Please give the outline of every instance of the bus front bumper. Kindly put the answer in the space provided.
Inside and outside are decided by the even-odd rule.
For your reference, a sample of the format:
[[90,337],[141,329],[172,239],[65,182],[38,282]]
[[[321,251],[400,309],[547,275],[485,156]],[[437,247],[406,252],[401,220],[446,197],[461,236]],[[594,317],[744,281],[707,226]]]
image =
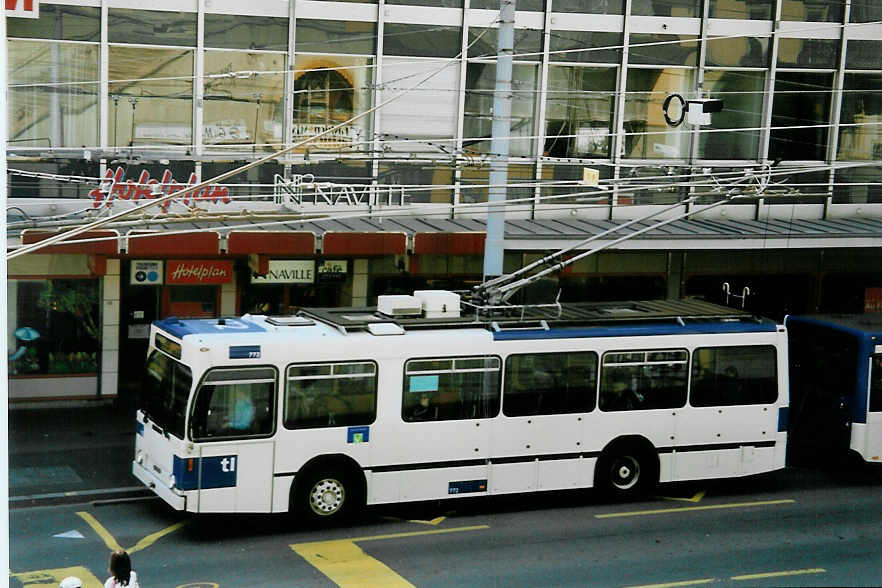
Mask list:
[[177,510],[181,511],[186,510],[186,496],[180,494],[176,491],[168,487],[167,483],[161,481],[149,471],[140,464],[133,460],[132,465],[132,472],[135,477],[172,507]]

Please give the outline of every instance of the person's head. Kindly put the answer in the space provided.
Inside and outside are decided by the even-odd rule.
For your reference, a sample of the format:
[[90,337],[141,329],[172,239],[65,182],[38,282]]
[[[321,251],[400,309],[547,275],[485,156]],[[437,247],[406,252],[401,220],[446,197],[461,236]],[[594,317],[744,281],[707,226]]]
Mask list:
[[81,580],[77,577],[73,576],[68,576],[61,581],[58,588],[82,588],[83,585]]
[[132,570],[130,558],[127,552],[123,550],[118,550],[111,553],[109,561],[109,571],[114,578],[119,582],[128,583],[131,571]]

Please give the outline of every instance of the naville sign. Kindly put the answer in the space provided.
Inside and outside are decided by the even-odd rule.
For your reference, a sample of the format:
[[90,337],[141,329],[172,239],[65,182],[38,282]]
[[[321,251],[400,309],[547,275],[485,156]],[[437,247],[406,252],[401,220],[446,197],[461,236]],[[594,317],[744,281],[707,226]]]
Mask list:
[[5,0],[6,16],[9,17],[30,18],[35,19],[39,18],[39,0]]

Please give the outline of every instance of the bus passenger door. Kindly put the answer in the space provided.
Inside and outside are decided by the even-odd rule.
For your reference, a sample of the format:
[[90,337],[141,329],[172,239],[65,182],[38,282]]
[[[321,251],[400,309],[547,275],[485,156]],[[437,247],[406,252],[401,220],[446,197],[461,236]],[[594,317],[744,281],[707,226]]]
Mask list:
[[275,442],[262,440],[204,445],[201,449],[201,457],[196,464],[198,484],[198,512],[226,512],[247,513],[270,512],[272,505],[273,463]]
[[[871,356],[869,380],[869,388],[867,402],[867,415],[865,428],[859,425],[852,427],[852,437],[851,448],[857,450],[868,463],[882,463],[882,353]],[[865,429],[861,436],[861,428]]]

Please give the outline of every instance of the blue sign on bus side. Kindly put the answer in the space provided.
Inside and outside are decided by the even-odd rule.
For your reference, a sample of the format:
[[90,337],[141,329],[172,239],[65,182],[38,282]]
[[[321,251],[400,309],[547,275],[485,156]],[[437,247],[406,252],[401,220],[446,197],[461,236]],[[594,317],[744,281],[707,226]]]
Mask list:
[[347,443],[365,443],[369,441],[370,426],[355,426],[353,427],[349,427],[347,431]]
[[261,349],[260,345],[246,345],[242,346],[229,346],[229,359],[259,359],[261,356]]
[[237,485],[238,456],[233,455],[229,456],[217,456],[198,458],[182,458],[174,455],[173,462],[173,471],[176,487],[182,490],[207,489],[233,487]]

